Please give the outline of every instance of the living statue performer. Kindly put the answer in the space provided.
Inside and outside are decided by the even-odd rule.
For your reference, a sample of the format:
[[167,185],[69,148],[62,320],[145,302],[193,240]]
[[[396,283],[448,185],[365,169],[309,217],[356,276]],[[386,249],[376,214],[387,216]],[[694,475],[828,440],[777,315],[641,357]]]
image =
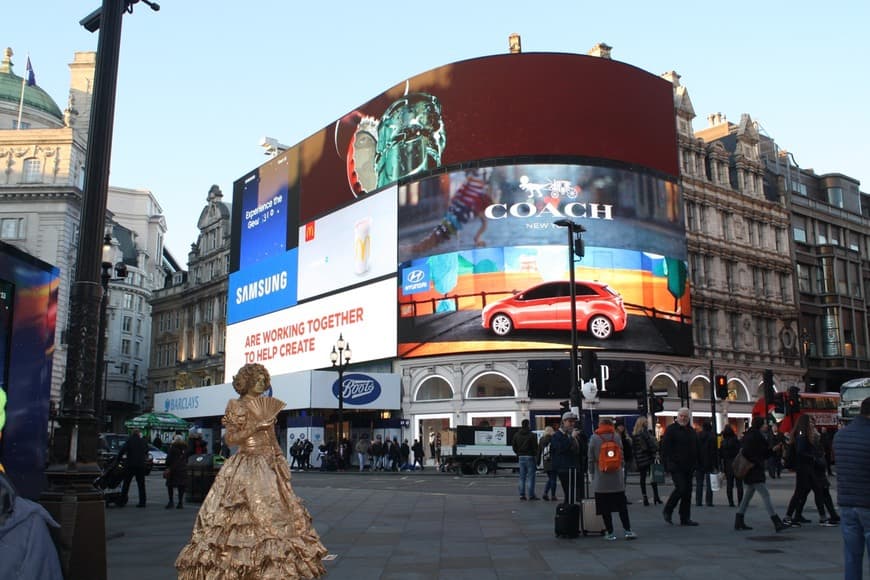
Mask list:
[[222,421],[226,428],[225,440],[229,446],[238,446],[238,451],[224,463],[199,511],[190,541],[182,550],[175,563],[179,580],[231,579],[248,580],[316,578],[326,573],[321,561],[327,552],[312,524],[312,518],[300,499],[294,494],[290,482],[291,474],[275,437],[274,422],[284,402],[261,394],[270,388],[270,374],[261,364],[246,364],[233,379],[233,387],[240,395],[239,399],[229,401]]

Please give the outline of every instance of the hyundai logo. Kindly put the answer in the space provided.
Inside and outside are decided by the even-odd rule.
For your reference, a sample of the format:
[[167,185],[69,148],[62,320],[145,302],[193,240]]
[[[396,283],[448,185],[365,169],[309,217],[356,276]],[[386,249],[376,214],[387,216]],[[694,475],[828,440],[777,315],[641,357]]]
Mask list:
[[[379,398],[382,390],[378,381],[367,375],[357,373],[345,375],[342,380],[343,400],[344,404],[360,406],[371,403]],[[333,394],[338,400],[339,394],[339,382],[335,381],[332,387]]]
[[420,282],[425,278],[426,274],[422,269],[415,269],[407,272],[406,278],[407,282],[411,283],[415,283]]

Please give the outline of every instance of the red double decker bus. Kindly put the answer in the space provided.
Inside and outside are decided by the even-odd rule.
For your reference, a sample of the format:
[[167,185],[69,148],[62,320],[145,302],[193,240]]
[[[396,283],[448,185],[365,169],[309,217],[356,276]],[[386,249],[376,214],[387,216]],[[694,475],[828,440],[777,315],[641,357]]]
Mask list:
[[836,392],[815,393],[799,392],[800,411],[789,413],[788,392],[775,392],[772,403],[766,405],[764,397],[760,398],[754,406],[752,412],[753,417],[760,416],[764,417],[771,416],[778,422],[780,431],[791,431],[792,427],[801,415],[808,414],[813,417],[817,426],[837,429],[839,425],[839,412],[840,394]]

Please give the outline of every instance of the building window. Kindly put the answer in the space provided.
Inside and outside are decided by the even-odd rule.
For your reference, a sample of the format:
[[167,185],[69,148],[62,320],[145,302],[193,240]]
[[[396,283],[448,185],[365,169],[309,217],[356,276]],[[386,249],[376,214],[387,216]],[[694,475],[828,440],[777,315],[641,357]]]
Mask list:
[[135,344],[134,349],[134,356],[139,357],[141,352],[141,342],[137,341]]
[[131,341],[128,339],[122,339],[121,344],[121,353],[125,355],[129,355],[130,353],[131,345]]
[[42,167],[40,160],[34,158],[24,159],[23,166],[23,176],[22,183],[38,183],[41,181]]
[[843,189],[840,187],[832,187],[827,189],[827,193],[828,203],[833,206],[840,208],[843,208],[844,203],[843,200]]
[[24,218],[2,218],[0,221],[0,238],[7,240],[13,240],[24,239],[25,235]]
[[123,307],[128,310],[131,310],[133,306],[133,295],[130,293],[124,293],[123,300]]
[[425,379],[418,389],[415,400],[417,401],[448,400],[453,398],[453,391],[450,385],[444,378],[437,376],[432,376]]
[[211,338],[212,338],[210,333],[203,333],[199,338],[199,352],[200,356],[209,356],[211,353]]
[[129,374],[129,363],[125,362],[121,362],[119,366],[119,374],[123,375],[124,376],[128,376]]
[[801,264],[797,264],[797,272],[799,288],[800,292],[810,293],[812,291],[811,284],[810,268],[808,266]]
[[137,336],[141,336],[142,334],[142,325],[143,321],[139,318],[136,322],[136,332]]
[[132,317],[130,316],[124,316],[122,319],[122,331],[125,332],[131,332],[132,324]]
[[468,390],[467,395],[468,398],[507,397],[512,397],[516,396],[515,389],[508,379],[502,375],[492,372],[488,372],[476,378],[472,383]]

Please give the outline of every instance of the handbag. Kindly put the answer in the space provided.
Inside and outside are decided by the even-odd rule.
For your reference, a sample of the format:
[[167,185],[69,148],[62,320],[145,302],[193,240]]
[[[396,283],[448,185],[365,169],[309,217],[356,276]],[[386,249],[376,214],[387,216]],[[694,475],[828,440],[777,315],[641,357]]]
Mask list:
[[710,490],[713,492],[719,491],[720,487],[720,474],[717,472],[713,472],[708,474],[710,486]]
[[734,477],[740,480],[744,479],[749,472],[754,467],[754,463],[744,456],[741,450],[735,457],[732,464],[732,468],[734,475]]
[[664,466],[658,460],[651,465],[652,473],[652,483],[657,484],[665,484],[665,473]]

